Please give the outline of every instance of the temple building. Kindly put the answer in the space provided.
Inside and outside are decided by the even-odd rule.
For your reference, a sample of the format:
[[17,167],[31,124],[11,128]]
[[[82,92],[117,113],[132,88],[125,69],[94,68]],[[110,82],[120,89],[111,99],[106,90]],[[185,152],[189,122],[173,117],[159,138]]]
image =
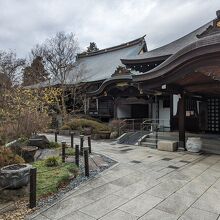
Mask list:
[[78,56],[78,62],[83,63],[88,73],[90,83],[88,87],[86,113],[94,117],[107,121],[114,119],[120,119],[145,121],[143,119],[155,119],[162,129],[168,131],[179,130],[179,142],[182,147],[185,147],[185,131],[218,134],[220,133],[220,11],[217,11],[217,17],[213,21],[209,22],[196,30],[166,45],[156,49],[148,51],[144,36],[140,38],[124,44],[90,53],[84,54]]

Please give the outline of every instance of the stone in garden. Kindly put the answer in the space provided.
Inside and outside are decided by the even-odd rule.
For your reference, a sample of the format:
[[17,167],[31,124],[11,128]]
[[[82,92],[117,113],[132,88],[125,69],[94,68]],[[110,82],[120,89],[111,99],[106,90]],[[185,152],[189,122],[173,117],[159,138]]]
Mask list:
[[35,146],[41,149],[47,148],[49,147],[49,143],[50,143],[46,136],[44,135],[34,135],[36,136],[32,136],[28,141],[28,145],[31,146]]
[[111,131],[110,138],[111,139],[116,139],[118,136],[118,132],[117,131],[113,131],[112,133]]
[[172,152],[177,150],[177,142],[175,141],[161,140],[162,141],[158,141],[158,150]]
[[13,164],[1,168],[0,171],[0,188],[14,189],[20,188],[27,185],[29,182],[29,176],[30,170],[32,166],[29,164]]

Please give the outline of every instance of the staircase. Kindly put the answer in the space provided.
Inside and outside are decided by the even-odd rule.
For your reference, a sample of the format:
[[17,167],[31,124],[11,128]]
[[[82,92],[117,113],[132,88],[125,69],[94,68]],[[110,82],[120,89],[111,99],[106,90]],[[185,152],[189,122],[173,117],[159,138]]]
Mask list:
[[144,137],[150,133],[147,131],[136,131],[134,132],[129,132],[125,133],[118,138],[117,141],[118,144],[135,145],[136,145],[144,138],[146,138]]

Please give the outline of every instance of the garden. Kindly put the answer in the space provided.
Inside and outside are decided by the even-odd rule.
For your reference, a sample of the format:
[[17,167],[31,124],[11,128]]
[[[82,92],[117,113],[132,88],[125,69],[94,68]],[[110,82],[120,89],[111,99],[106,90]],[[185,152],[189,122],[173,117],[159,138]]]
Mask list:
[[[47,88],[42,91],[31,89],[14,88],[10,90],[5,90],[5,96],[8,100],[1,106],[0,123],[0,219],[23,219],[24,216],[43,206],[50,204],[63,195],[88,179],[84,173],[84,159],[81,155],[78,167],[75,162],[75,146],[65,145],[65,164],[62,160],[62,145],[53,141],[49,141],[45,135],[40,135],[40,133],[54,132],[58,130],[51,129],[51,106],[56,105],[60,92],[58,88]],[[111,133],[117,131],[117,126],[110,125],[105,124],[98,120],[82,116],[72,116],[70,115],[59,130],[60,134],[69,134],[74,131],[74,137],[79,137],[79,135],[84,135],[84,146],[86,142],[87,135],[93,139],[111,138]],[[89,159],[91,178],[103,170],[116,163],[103,156],[93,153],[89,155]],[[30,209],[30,172],[34,167],[37,171],[36,176],[36,208]],[[102,160],[104,164],[109,164],[103,167],[93,163],[96,159]]]

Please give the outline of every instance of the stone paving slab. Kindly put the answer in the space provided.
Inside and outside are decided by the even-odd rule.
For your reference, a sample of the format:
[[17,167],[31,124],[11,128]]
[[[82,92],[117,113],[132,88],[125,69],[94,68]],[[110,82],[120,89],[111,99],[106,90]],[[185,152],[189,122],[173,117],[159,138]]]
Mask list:
[[[92,141],[92,151],[109,157],[119,162],[118,164],[98,175],[98,177],[89,181],[86,185],[70,192],[66,198],[58,202],[48,210],[40,211],[38,216],[33,219],[37,220],[60,219],[92,220],[96,219],[107,220],[134,220],[138,219],[143,220],[177,220],[210,220],[220,218],[220,155],[212,155],[194,154],[186,152],[174,152],[170,153],[144,147],[132,146],[132,150],[121,152],[122,148],[126,150],[127,146],[121,145],[111,145],[111,142],[99,141]],[[68,143],[70,137],[58,136],[58,141],[64,140]],[[79,139],[75,138],[75,143],[79,143]],[[50,138],[55,138],[51,135]],[[138,163],[131,162],[138,161]],[[173,168],[168,166],[174,166]]]
[[166,199],[156,207],[158,209],[171,214],[175,215],[180,216],[192,205],[195,200],[193,197],[191,197],[176,193],[175,193]]
[[119,206],[127,201],[127,199],[115,195],[111,195],[107,197],[106,197],[95,202],[79,210],[82,212],[97,219],[107,214],[118,207]]
[[193,206],[193,207],[218,214],[220,214],[220,189],[218,187],[214,186],[212,186],[197,200]]
[[218,217],[218,215],[213,213],[209,212],[199,209],[193,208],[189,208],[180,218],[179,220],[216,220]]
[[94,220],[96,219],[83,213],[79,211],[75,211],[75,212],[69,214],[62,217],[61,219],[64,220],[81,220],[79,219],[86,220]]
[[71,197],[68,199],[64,201],[58,203],[53,206],[44,212],[42,214],[48,218],[51,219],[58,219],[75,211],[85,206],[94,202],[95,201],[81,195],[79,196]]
[[138,219],[141,220],[176,220],[179,218],[176,216],[168,213],[155,208],[156,209],[153,209],[146,214],[140,218]]
[[153,196],[146,193],[144,193],[139,196],[135,198],[123,205],[124,206],[119,207],[120,210],[127,212],[140,217],[141,216],[150,210],[164,199],[157,197]]
[[171,179],[171,180],[163,182],[156,186],[152,188],[148,191],[148,193],[154,196],[160,197],[160,198],[164,199],[166,198],[175,192],[179,189],[186,184],[186,181],[182,180],[175,180]]
[[127,213],[123,211],[117,209],[113,211],[101,218],[99,219],[102,220],[114,220],[112,219],[117,220],[137,220],[138,218],[138,217],[133,215],[129,213]]

